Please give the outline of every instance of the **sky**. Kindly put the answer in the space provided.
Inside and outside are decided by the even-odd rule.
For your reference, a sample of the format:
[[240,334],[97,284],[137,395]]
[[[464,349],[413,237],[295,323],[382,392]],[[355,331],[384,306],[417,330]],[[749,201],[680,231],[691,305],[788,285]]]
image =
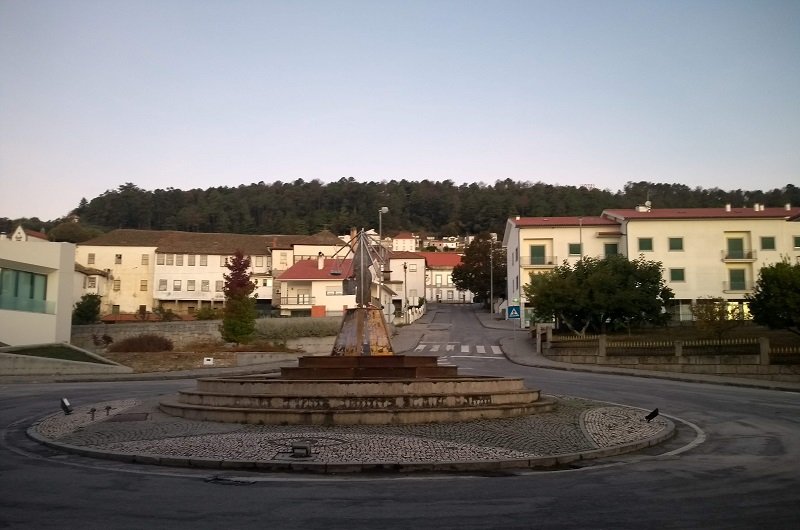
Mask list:
[[66,215],[79,204],[130,181],[143,189],[188,189],[301,179],[376,181],[396,179],[492,183],[501,179],[618,190],[630,181],[668,182],[706,188],[766,190],[800,183],[800,0],[576,1],[369,0],[0,0],[0,217],[52,220]]

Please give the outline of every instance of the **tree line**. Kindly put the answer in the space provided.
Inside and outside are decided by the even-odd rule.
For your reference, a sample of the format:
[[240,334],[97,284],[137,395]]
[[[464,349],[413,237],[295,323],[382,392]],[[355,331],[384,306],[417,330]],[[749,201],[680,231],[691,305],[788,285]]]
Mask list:
[[336,182],[324,183],[319,180],[265,183],[261,182],[233,187],[181,190],[175,188],[144,190],[132,183],[126,183],[89,200],[84,197],[71,213],[80,219],[79,227],[68,227],[65,219],[43,221],[36,218],[12,219],[0,217],[0,231],[9,232],[18,224],[30,229],[47,231],[54,240],[79,242],[83,237],[118,228],[252,234],[312,234],[326,229],[336,233],[346,233],[352,228],[377,227],[378,209],[386,205],[390,212],[382,216],[384,234],[407,231],[439,236],[503,232],[506,219],[511,216],[546,216],[599,215],[604,208],[631,208],[650,200],[655,208],[736,206],[800,204],[800,188],[791,184],[769,191],[690,187],[679,183],[629,182],[619,191],[582,186],[578,187],[506,180],[497,180],[493,185],[478,183],[456,185],[453,181],[420,181],[398,180],[359,183],[352,178],[343,178]]

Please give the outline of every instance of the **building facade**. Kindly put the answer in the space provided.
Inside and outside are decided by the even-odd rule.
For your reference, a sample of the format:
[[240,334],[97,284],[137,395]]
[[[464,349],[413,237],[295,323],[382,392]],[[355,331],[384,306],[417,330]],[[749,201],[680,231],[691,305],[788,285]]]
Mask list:
[[[655,209],[648,205],[630,209],[606,210],[598,217],[559,217],[547,218],[515,217],[507,220],[503,241],[507,254],[509,300],[519,300],[522,307],[531,305],[524,295],[524,286],[530,281],[530,274],[545,272],[565,262],[572,265],[583,256],[602,257],[618,253],[633,259],[640,257],[663,264],[665,281],[676,295],[669,307],[675,321],[691,320],[691,306],[698,298],[711,297],[723,298],[730,303],[744,306],[745,297],[751,293],[761,267],[777,262],[786,257],[794,261],[800,256],[800,208],[789,206],[768,208],[758,205],[748,208],[721,207],[717,208]],[[530,318],[530,306],[524,316]]]

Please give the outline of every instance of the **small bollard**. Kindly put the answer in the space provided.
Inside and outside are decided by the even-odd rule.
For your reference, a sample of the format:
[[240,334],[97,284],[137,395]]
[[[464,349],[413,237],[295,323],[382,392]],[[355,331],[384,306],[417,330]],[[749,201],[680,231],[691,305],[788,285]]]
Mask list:
[[105,408],[106,412],[106,416],[108,416],[110,415],[110,411],[114,408],[109,405],[108,404]]
[[89,410],[89,414],[91,415],[91,420],[94,420],[95,418],[95,414],[97,410],[97,409],[93,407]]

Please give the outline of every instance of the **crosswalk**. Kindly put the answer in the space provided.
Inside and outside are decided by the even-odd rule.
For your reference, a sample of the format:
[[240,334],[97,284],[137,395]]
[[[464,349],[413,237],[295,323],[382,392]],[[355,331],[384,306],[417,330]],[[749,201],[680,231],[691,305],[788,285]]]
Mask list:
[[414,350],[415,353],[452,354],[456,353],[465,354],[490,355],[500,356],[504,355],[499,345],[490,345],[488,346],[480,344],[475,345],[471,344],[449,343],[419,343]]

